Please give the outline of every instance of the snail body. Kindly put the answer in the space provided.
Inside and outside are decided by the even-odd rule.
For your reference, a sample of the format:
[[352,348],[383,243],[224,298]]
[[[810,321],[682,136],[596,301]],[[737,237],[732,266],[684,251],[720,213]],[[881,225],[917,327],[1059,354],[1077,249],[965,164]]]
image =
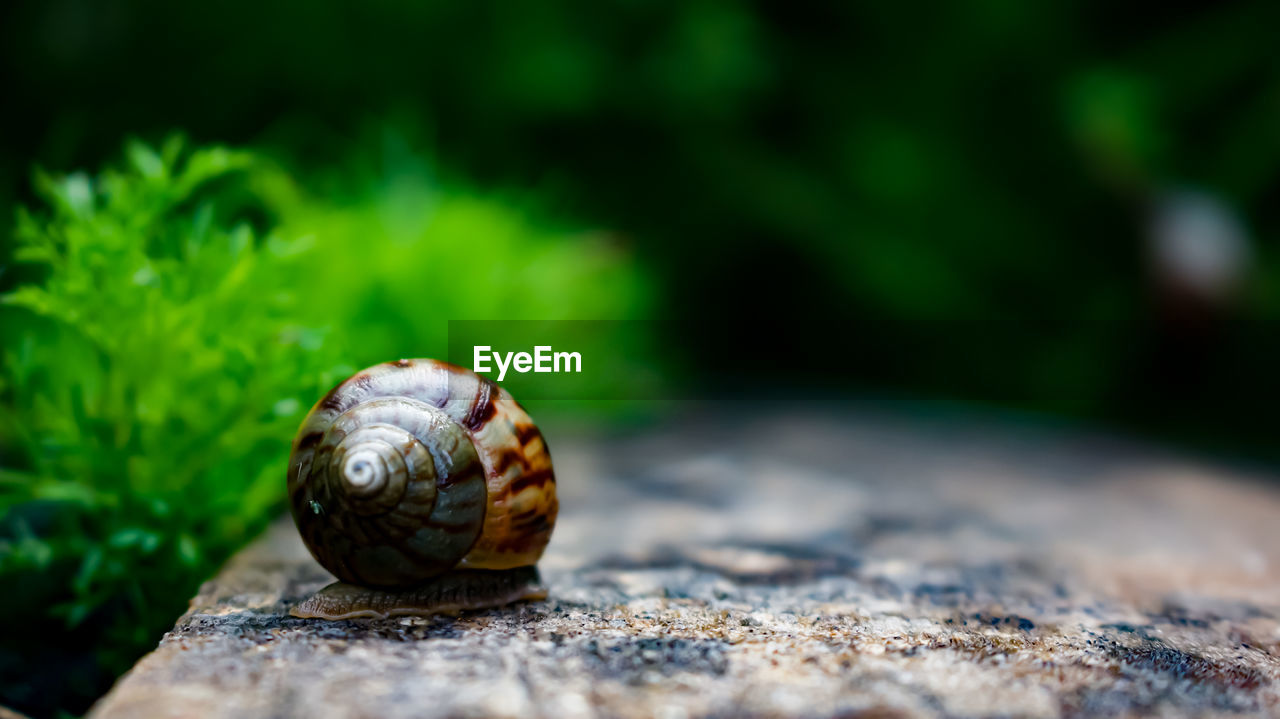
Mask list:
[[304,420],[293,445],[288,474],[288,491],[292,515],[306,546],[317,561],[341,581],[294,607],[294,615],[329,618],[433,613],[498,605],[543,594],[534,566],[550,539],[558,508],[551,459],[540,431],[507,391],[467,370],[435,360],[415,359],[380,364],[352,375],[319,401]]

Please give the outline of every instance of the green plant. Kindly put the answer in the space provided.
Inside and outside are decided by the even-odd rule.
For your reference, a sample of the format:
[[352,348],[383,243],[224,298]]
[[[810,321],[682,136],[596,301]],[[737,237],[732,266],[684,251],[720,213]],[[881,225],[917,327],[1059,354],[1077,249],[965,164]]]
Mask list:
[[117,669],[169,623],[197,582],[266,521],[279,500],[280,461],[302,406],[340,371],[334,349],[316,332],[294,323],[297,294],[275,283],[301,255],[299,243],[254,229],[250,219],[262,213],[242,192],[248,178],[264,179],[277,172],[248,154],[214,147],[187,153],[176,138],[157,151],[135,141],[127,146],[125,167],[99,175],[37,176],[36,188],[48,209],[18,214],[16,261],[41,265],[44,277],[5,296],[3,445],[6,450],[0,497],[0,574],[7,582],[35,576],[38,588],[23,611],[75,628],[91,620],[103,626],[96,653],[105,664]]
[[645,285],[615,252],[602,254],[590,237],[548,230],[509,204],[433,186],[421,161],[365,176],[345,199],[311,194],[278,166],[252,153],[216,147],[190,150],[175,138],[156,148],[129,142],[123,167],[92,176],[36,174],[36,190],[46,206],[17,215],[14,257],[33,278],[4,297],[0,309],[0,580],[15,588],[0,641],[0,702],[41,714],[57,709],[79,710],[167,628],[203,579],[282,510],[284,465],[295,428],[312,401],[358,366],[392,357],[441,354],[450,317],[623,316],[641,305]]

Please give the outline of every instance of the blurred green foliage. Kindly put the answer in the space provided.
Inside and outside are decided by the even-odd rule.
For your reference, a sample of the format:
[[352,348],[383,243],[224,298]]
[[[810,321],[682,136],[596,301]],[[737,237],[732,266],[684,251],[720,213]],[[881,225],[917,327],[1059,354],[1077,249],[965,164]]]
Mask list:
[[334,357],[311,332],[295,324],[290,309],[298,298],[274,288],[277,276],[300,256],[299,243],[261,235],[242,219],[235,202],[223,202],[222,184],[254,170],[252,156],[216,148],[184,154],[176,139],[157,151],[135,142],[128,146],[126,167],[99,175],[36,176],[46,208],[18,213],[16,261],[43,266],[43,281],[25,285],[5,296],[1,437],[6,453],[0,508],[0,579],[27,586],[34,575],[44,591],[23,593],[20,606],[5,614],[7,643],[55,620],[73,629],[94,614],[103,625],[102,659],[116,669],[155,635],[162,617],[180,606],[185,594],[261,523],[278,500],[280,440],[297,420],[297,407],[318,391]]
[[[1280,234],[1280,133],[1276,132],[1280,78],[1272,29],[1280,25],[1280,6],[1268,0],[1162,3],[980,1],[931,7],[869,2],[608,1],[322,4],[230,2],[213,7],[140,0],[104,5],[83,0],[60,0],[52,4],[20,3],[11,11],[6,49],[19,69],[16,99],[24,111],[0,119],[16,142],[9,153],[64,164],[113,146],[122,131],[158,131],[177,125],[204,136],[265,143],[308,162],[345,148],[372,116],[422,130],[450,164],[477,178],[554,185],[592,217],[637,239],[646,262],[664,274],[663,309],[805,313],[814,307],[853,306],[889,318],[1044,314],[1129,319],[1142,313],[1142,249],[1136,240],[1149,201],[1168,186],[1206,187],[1242,213],[1262,238]],[[765,301],[737,291],[744,278],[788,287]],[[1280,277],[1272,252],[1254,284]]]
[[[265,147],[307,175],[369,142],[365,128],[384,121],[430,148],[446,166],[487,184],[538,188],[620,238],[661,286],[654,309],[661,317],[747,318],[810,329],[849,355],[862,345],[911,346],[913,328],[937,338],[938,349],[905,358],[898,384],[903,391],[973,398],[995,384],[1031,407],[1068,406],[1087,417],[1121,418],[1144,429],[1178,423],[1182,436],[1244,437],[1264,419],[1248,405],[1231,426],[1190,403],[1163,400],[1179,386],[1134,391],[1161,360],[1161,307],[1146,244],[1152,212],[1171,191],[1201,191],[1240,218],[1252,241],[1252,255],[1224,321],[1271,322],[1280,312],[1280,65],[1273,47],[1280,5],[1269,0],[1116,3],[1100,0],[1023,3],[993,0],[929,7],[877,2],[736,2],[729,0],[482,2],[262,3],[234,0],[214,6],[141,0],[14,2],[0,24],[19,112],[0,115],[0,167],[25,168],[33,158],[61,167],[99,160],[125,132],[155,133],[182,126],[197,136]],[[738,359],[745,376],[767,372],[779,351],[815,385],[831,387],[842,366],[789,345]],[[975,321],[1034,322],[1061,319],[1062,332],[1004,342],[971,342]],[[1261,385],[1276,357],[1259,355],[1203,374]],[[718,350],[696,335],[669,338],[710,363]],[[19,193],[20,175],[0,172],[0,195]],[[1228,396],[1237,388],[1206,386],[1203,397]]]
[[[275,164],[250,153],[212,147],[191,150],[175,137],[156,148],[131,141],[122,166],[94,175],[36,176],[42,206],[17,213],[15,261],[38,269],[37,278],[4,295],[0,421],[0,582],[24,589],[6,594],[0,657],[5,702],[40,711],[91,697],[157,639],[206,576],[282,509],[284,466],[290,440],[309,405],[357,367],[401,356],[443,356],[449,318],[626,316],[644,305],[645,285],[613,247],[594,235],[551,229],[513,199],[496,200],[432,183],[426,165],[390,139],[382,170],[359,177],[343,200],[315,198]],[[69,633],[90,647],[90,658],[46,637]],[[58,697],[77,682],[80,695]]]

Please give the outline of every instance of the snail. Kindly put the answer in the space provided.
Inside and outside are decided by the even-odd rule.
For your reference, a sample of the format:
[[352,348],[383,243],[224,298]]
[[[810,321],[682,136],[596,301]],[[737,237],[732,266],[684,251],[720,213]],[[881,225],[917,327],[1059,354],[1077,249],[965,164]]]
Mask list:
[[431,359],[406,359],[365,368],[338,385],[315,405],[304,420],[292,447],[287,484],[292,516],[304,542],[313,557],[339,580],[291,608],[297,617],[333,619],[448,613],[546,597],[535,566],[550,538],[558,510],[551,458],[539,429],[506,390],[465,369]]

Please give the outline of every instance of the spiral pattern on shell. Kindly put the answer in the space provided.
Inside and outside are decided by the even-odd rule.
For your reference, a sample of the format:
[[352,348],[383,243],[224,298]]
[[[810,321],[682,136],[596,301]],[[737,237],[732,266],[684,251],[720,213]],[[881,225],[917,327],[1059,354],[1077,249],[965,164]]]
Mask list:
[[306,417],[295,441],[289,467],[288,488],[292,514],[308,549],[324,567],[343,581],[375,587],[400,588],[418,585],[453,568],[504,569],[535,564],[549,540],[558,508],[550,456],[536,425],[505,390],[465,369],[433,360],[417,359],[381,364],[356,373],[321,399]]

